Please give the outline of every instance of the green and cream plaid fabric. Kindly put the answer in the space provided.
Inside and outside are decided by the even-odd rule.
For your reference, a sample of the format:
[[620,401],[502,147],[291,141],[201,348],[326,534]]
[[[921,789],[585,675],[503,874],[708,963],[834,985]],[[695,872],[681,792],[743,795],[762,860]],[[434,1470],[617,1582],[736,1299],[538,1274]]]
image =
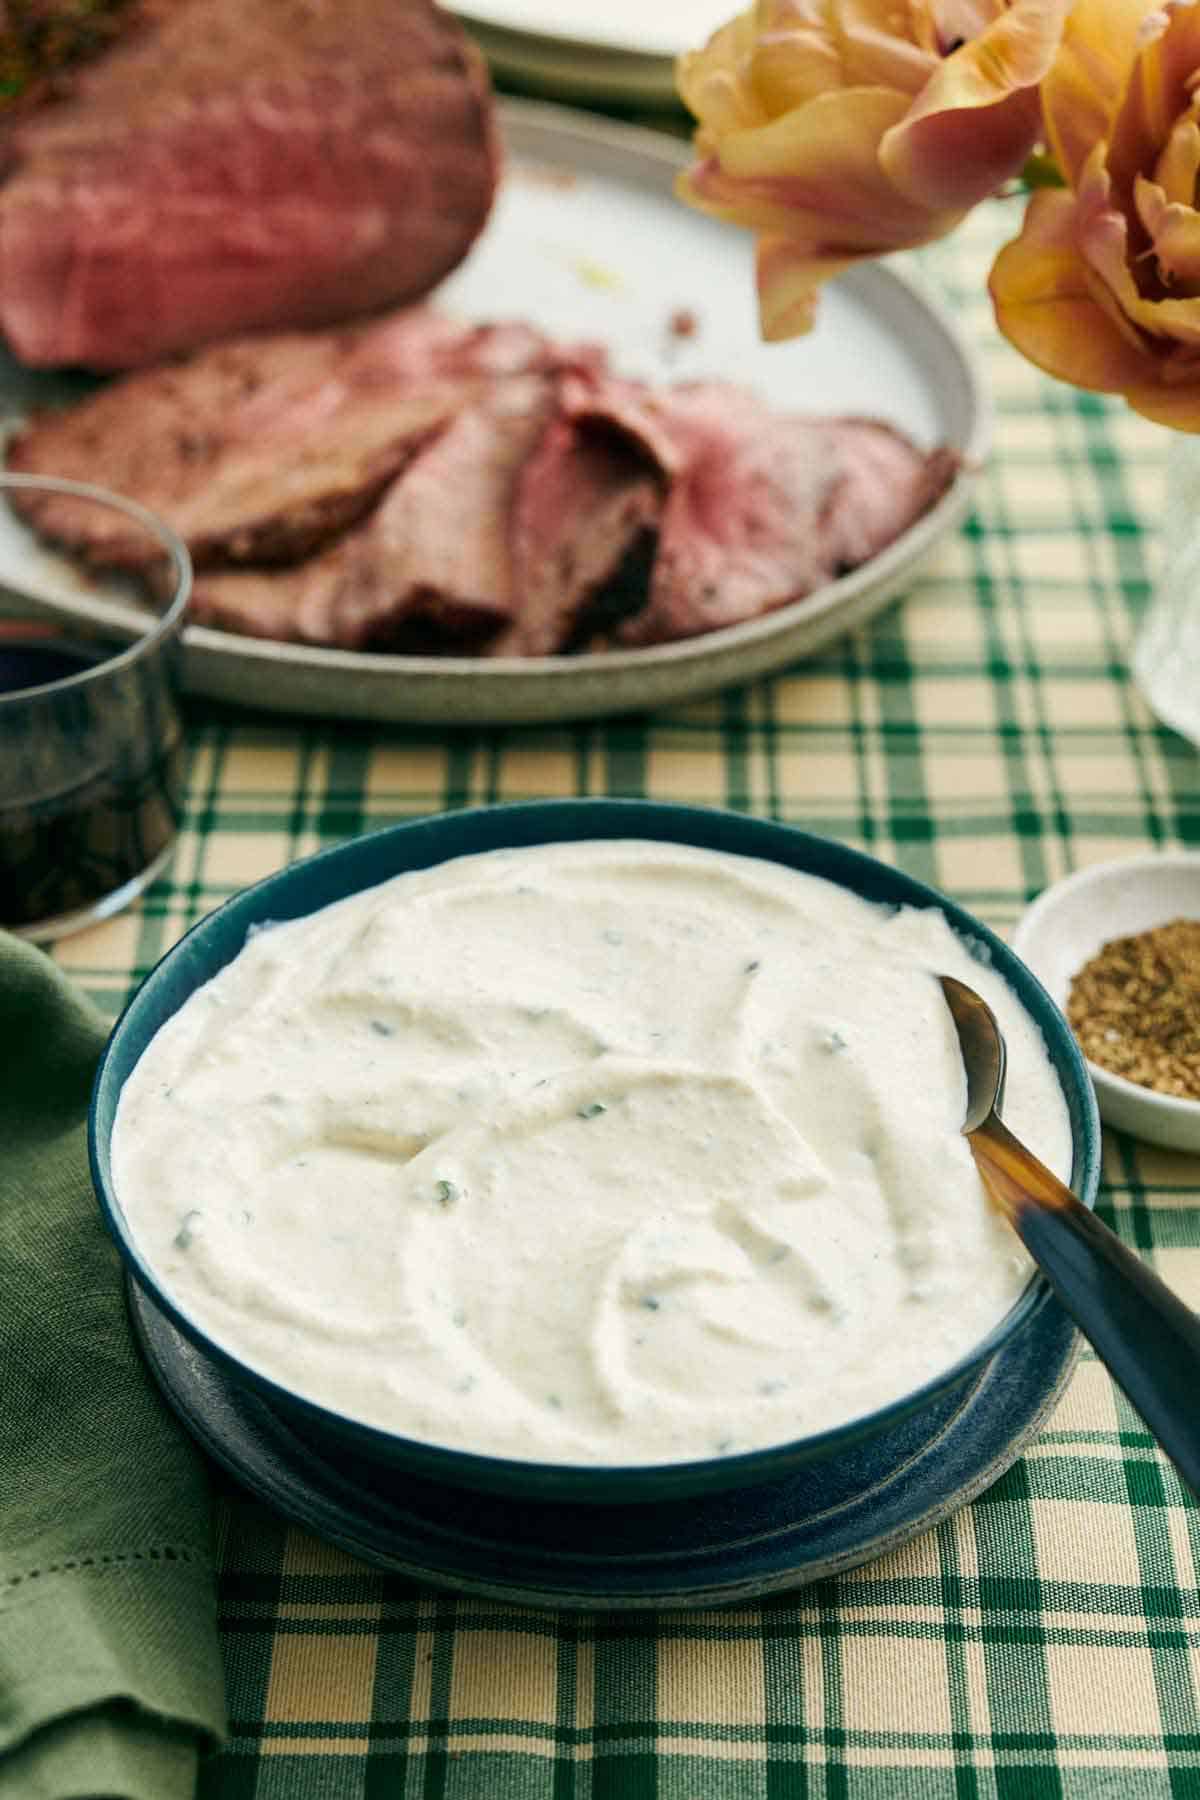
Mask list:
[[[1200,1516],[1101,1367],[1086,1355],[1060,1408],[1032,1450],[978,1503],[889,1559],[765,1605],[708,1615],[554,1616],[425,1591],[357,1565],[232,1492],[220,1504],[221,1603],[233,1739],[201,1782],[207,1800],[951,1800],[1161,1800],[1200,1796]],[[540,796],[607,794],[722,804],[806,826],[868,849],[942,888],[1004,931],[1043,885],[1074,868],[1146,847],[1200,844],[1200,757],[1154,721],[1127,679],[1130,642],[1151,578],[1167,436],[1114,404],[1054,386],[1017,359],[993,332],[983,286],[991,251],[1017,220],[998,202],[922,262],[978,342],[997,411],[996,449],[971,519],[909,598],[870,628],[773,680],[660,715],[562,729],[433,733],[258,719],[192,706],[190,808],[172,869],[134,912],[61,944],[58,959],[110,1011],[190,923],[242,884],[348,834],[444,807]],[[1200,1164],[1109,1137],[1101,1214],[1195,1305],[1200,1305]]]

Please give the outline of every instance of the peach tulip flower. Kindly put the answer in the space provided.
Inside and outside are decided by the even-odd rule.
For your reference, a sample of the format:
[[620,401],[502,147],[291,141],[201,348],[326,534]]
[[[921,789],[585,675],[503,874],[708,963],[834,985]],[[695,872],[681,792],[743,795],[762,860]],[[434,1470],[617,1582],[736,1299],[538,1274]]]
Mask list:
[[1078,0],[1065,32],[1062,57],[1042,89],[1048,138],[1069,188],[1033,196],[1019,238],[1000,252],[992,271],[991,290],[999,327],[1024,355],[1050,373],[1081,388],[1121,394],[1138,413],[1179,429],[1200,433],[1200,211],[1196,205],[1200,170],[1200,4],[1188,3],[1160,11],[1141,0]]
[[681,96],[698,121],[695,162],[679,181],[680,196],[706,212],[756,231],[761,332],[769,341],[794,336],[812,327],[820,284],[854,262],[930,241],[950,232],[968,210],[1020,170],[1040,132],[1038,89],[1060,43],[1069,0],[761,0],[715,33],[704,49],[682,57],[676,75]]

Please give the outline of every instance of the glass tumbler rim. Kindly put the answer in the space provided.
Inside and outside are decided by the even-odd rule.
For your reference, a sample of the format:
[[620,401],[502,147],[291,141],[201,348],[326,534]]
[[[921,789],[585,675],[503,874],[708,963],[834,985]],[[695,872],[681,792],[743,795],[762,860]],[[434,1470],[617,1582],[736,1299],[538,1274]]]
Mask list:
[[139,524],[160,543],[172,563],[172,599],[146,631],[123,648],[76,673],[0,694],[0,711],[53,694],[66,692],[109,677],[116,671],[133,665],[156,650],[180,629],[191,591],[193,574],[191,558],[183,539],[161,516],[132,499],[97,484],[60,477],[0,470],[0,495],[8,490],[43,491],[111,506]]

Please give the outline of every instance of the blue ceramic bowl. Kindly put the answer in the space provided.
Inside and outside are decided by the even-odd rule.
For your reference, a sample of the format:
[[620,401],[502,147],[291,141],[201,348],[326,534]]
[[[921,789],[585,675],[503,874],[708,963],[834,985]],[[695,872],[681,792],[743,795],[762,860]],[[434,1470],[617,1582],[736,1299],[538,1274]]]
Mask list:
[[419,1442],[353,1420],[304,1398],[243,1364],[178,1309],[143,1256],[114,1191],[109,1152],[121,1087],[153,1036],[193,993],[238,955],[252,926],[297,918],[403,872],[494,849],[582,839],[647,838],[760,858],[833,881],[872,902],[941,909],[951,926],[1007,980],[1040,1027],[1067,1100],[1073,1139],[1072,1186],[1088,1205],[1094,1202],[1100,1163],[1099,1123],[1087,1068],[1061,1013],[1023,963],[978,920],[922,883],[864,854],[794,828],[717,810],[636,801],[588,799],[498,806],[423,818],[346,842],[277,873],[242,892],[200,922],[150,973],[115,1026],[98,1067],[90,1113],[89,1142],[93,1179],[105,1218],[132,1278],[152,1305],[231,1378],[256,1392],[323,1455],[340,1451],[449,1486],[547,1500],[650,1503],[783,1480],[805,1464],[822,1463],[849,1476],[851,1469],[892,1470],[946,1426],[993,1357],[1053,1302],[1047,1283],[1036,1274],[1002,1321],[965,1357],[930,1382],[876,1412],[822,1433],[749,1453],[695,1462],[615,1467],[535,1463],[480,1455]]

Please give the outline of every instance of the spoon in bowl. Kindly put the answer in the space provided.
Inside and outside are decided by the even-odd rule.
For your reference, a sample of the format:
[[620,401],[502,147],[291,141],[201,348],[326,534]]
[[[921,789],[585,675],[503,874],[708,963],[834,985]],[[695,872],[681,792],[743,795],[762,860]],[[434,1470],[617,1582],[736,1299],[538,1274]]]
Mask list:
[[1018,1235],[1062,1302],[1195,1495],[1200,1495],[1200,1319],[1005,1127],[996,1110],[1002,1100],[1006,1058],[1004,1039],[990,1007],[971,987],[945,974],[939,978],[957,1033],[967,1080],[967,1108],[963,1126],[989,1199]]

